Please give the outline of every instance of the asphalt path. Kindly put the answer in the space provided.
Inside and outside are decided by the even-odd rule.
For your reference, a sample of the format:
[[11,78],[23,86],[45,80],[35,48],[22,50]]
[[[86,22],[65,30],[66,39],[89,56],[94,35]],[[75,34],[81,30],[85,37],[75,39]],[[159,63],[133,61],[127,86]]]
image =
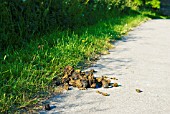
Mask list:
[[[115,43],[116,48],[109,50],[110,54],[101,56],[99,60],[87,70],[92,69],[96,70],[95,76],[99,76],[106,75],[109,77],[115,77],[119,79],[112,82],[116,82],[122,86],[105,89],[103,88],[96,89],[80,90],[82,91],[76,89],[65,92],[62,94],[50,99],[50,106],[55,107],[49,111],[40,111],[41,114],[91,114],[170,114],[170,20],[154,19],[156,20],[150,20],[133,29],[128,35],[124,36],[122,41],[119,41]],[[97,93],[96,94],[96,90],[107,92],[111,96],[103,96]],[[136,92],[136,88],[144,91],[140,93]]]

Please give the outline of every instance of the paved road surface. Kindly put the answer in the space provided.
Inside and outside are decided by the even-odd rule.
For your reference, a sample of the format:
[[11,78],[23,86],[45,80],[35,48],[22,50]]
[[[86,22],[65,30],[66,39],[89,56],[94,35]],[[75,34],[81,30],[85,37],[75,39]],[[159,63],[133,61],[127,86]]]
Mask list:
[[[56,114],[60,113],[65,114],[170,114],[170,20],[151,20],[147,22],[136,28],[123,38],[123,41],[116,42],[116,48],[111,50],[109,55],[103,55],[100,59],[92,68],[98,71],[95,75],[98,76],[106,75],[111,77],[114,76],[119,79],[115,81],[122,85],[122,87],[105,89],[101,88],[97,90],[109,93],[111,95],[106,97],[96,93],[96,89],[89,89],[84,91],[74,90],[69,91],[59,96],[54,97],[51,101],[51,106],[54,106],[55,108],[49,111],[42,111],[39,113],[44,114],[46,113],[51,114]],[[138,88],[144,92],[138,93],[134,90]]]

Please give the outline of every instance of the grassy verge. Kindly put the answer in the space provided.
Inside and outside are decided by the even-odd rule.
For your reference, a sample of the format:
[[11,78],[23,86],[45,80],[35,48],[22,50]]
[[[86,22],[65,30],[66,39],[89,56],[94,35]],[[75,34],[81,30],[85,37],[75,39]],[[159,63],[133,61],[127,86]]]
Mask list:
[[138,25],[142,22],[147,21],[148,17],[143,14],[147,14],[143,12],[138,13],[136,12],[129,12],[116,15],[114,14],[109,14],[109,18],[100,21],[96,24],[92,26],[76,29],[73,31],[61,31],[57,30],[50,33],[44,36],[43,38],[32,41],[23,48],[14,50],[9,47],[6,51],[2,52],[0,58],[0,101],[0,112],[4,112],[6,111],[10,112],[24,106],[38,102],[40,97],[47,96],[51,91],[50,86],[51,80],[55,77],[59,77],[58,75],[66,65],[70,65],[75,67],[82,66],[86,62],[90,61],[94,56],[104,50],[110,49],[111,45],[109,42],[110,39],[120,39],[122,35],[126,34],[133,27]]

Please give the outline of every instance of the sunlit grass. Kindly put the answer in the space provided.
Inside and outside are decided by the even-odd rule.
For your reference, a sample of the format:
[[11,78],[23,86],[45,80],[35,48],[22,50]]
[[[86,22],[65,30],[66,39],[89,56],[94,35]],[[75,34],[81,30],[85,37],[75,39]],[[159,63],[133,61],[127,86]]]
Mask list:
[[147,21],[148,17],[138,13],[131,12],[131,13],[114,16],[110,16],[110,18],[103,20],[96,24],[91,26],[82,28],[72,31],[62,31],[56,30],[51,33],[46,35],[40,39],[33,40],[28,44],[27,44],[22,48],[15,50],[9,48],[1,54],[0,79],[0,112],[16,110],[20,107],[29,105],[38,102],[38,98],[43,97],[41,96],[46,96],[51,92],[49,88],[50,83],[53,78],[59,75],[59,74],[66,65],[70,65],[75,67],[79,67],[86,62],[91,60],[90,58],[94,57],[97,54],[103,50],[109,49],[110,45],[109,40],[112,39],[120,39],[122,35],[126,34],[133,27],[138,25],[142,22]]

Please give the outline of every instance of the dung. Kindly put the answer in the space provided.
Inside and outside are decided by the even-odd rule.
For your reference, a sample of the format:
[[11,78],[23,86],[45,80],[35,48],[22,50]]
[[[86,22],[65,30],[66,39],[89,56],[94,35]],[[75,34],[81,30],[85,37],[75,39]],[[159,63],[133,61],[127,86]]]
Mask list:
[[[65,90],[69,90],[69,86],[72,86],[78,88],[80,90],[86,90],[88,88],[93,88],[93,89],[97,88],[101,88],[101,87],[105,88],[116,87],[116,85],[112,86],[113,84],[111,83],[111,79],[117,79],[115,78],[110,78],[106,76],[98,77],[94,77],[94,74],[92,73],[97,72],[93,69],[92,69],[88,71],[82,71],[78,69],[75,70],[72,66],[66,66],[63,71],[63,75],[61,79],[61,84]],[[116,82],[115,84],[117,84]]]

